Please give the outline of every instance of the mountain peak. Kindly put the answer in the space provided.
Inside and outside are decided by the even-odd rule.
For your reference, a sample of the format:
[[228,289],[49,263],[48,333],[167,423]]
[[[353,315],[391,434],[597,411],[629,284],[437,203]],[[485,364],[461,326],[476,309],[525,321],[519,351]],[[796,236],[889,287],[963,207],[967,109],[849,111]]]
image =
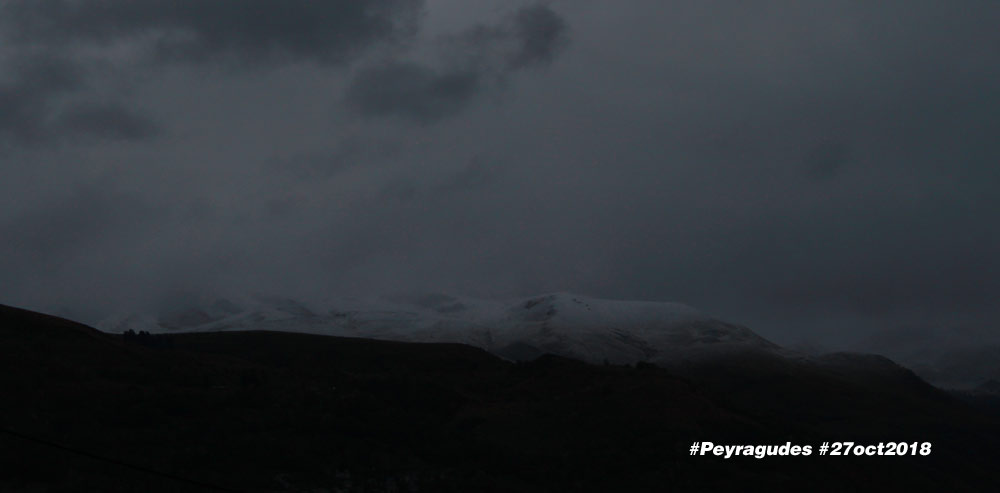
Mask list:
[[254,297],[244,304],[207,302],[197,306],[183,307],[155,317],[131,315],[108,319],[100,325],[101,329],[117,332],[128,330],[168,331],[270,330],[418,342],[457,342],[479,347],[508,358],[529,359],[547,353],[598,363],[605,362],[631,364],[641,361],[667,362],[735,350],[771,351],[778,347],[748,329],[716,320],[689,306],[680,303],[602,299],[566,292],[554,292],[532,297],[503,300],[486,300],[439,294],[420,294],[361,300],[349,298],[330,300],[321,307],[281,298]]

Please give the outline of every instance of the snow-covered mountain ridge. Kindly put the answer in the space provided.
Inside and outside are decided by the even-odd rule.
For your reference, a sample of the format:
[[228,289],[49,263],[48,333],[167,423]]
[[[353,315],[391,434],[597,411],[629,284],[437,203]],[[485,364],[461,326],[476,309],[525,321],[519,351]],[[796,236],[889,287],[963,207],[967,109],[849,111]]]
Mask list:
[[152,316],[128,314],[111,317],[98,324],[99,329],[109,332],[137,331],[162,332],[185,331],[270,330],[414,342],[453,342],[473,345],[512,360],[531,359],[547,352],[597,363],[632,364],[641,361],[667,363],[734,351],[755,351],[778,352],[780,348],[746,328],[716,320],[691,307],[676,303],[609,300],[564,293],[554,293],[530,298],[506,300],[486,300],[439,295],[428,295],[365,299],[342,298],[319,303],[305,303],[279,298],[254,297],[239,301],[217,300]]

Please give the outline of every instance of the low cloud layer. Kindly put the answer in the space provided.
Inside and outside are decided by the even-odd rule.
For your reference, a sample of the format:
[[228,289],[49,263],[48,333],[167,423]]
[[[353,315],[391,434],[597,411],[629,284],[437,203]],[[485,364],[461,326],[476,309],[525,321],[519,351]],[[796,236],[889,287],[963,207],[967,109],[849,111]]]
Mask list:
[[452,0],[340,2],[108,2],[1,1],[0,154],[4,179],[0,184],[0,302],[75,313],[112,311],[190,292],[254,291],[295,297],[416,291],[488,296],[518,296],[569,290],[602,297],[680,301],[753,328],[779,342],[811,341],[835,348],[887,328],[964,326],[995,332],[1000,292],[1000,218],[998,125],[1000,74],[1000,6],[976,1],[959,8],[932,1],[847,2],[794,1],[762,6],[740,2],[459,2]]

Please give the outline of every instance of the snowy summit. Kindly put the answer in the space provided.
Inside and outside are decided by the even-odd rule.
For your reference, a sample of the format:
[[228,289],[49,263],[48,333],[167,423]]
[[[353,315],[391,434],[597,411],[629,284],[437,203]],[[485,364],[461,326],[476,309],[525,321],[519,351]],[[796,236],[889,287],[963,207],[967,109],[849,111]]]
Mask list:
[[669,363],[736,351],[778,351],[778,347],[747,328],[719,321],[683,304],[660,302],[606,300],[566,293],[555,293],[535,297],[507,300],[485,300],[434,294],[371,299],[336,299],[322,304],[312,304],[277,298],[255,297],[240,301],[217,300],[152,316],[132,314],[110,317],[97,326],[109,332],[122,332],[129,329],[153,332],[243,330],[270,330],[414,342],[453,342],[477,346],[507,359],[526,360],[550,353],[596,363],[633,364],[637,362]]

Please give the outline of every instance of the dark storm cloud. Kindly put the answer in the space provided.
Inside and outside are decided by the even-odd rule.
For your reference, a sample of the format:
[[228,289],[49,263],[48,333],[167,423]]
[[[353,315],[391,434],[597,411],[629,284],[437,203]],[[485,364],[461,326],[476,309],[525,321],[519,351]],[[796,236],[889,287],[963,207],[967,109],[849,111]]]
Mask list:
[[20,92],[20,96],[24,99],[31,100],[40,99],[47,95],[78,89],[84,85],[84,72],[82,68],[68,59],[44,54],[40,56],[31,56],[25,55],[12,59],[5,68],[14,75],[14,87]]
[[2,24],[8,39],[18,44],[66,47],[79,43],[91,43],[107,46],[117,43],[136,43],[145,46],[149,54],[162,59],[201,62],[228,60],[249,64],[256,64],[279,61],[311,60],[327,63],[342,63],[376,42],[388,41],[412,34],[423,0],[333,0],[323,1],[301,0],[204,0],[189,2],[170,0],[9,0],[2,3]]
[[508,55],[508,64],[513,69],[532,66],[549,64],[554,60],[559,50],[563,48],[567,40],[567,27],[565,21],[546,5],[537,5],[519,10],[515,15],[511,25],[505,27],[504,36],[514,39],[518,48]]
[[[6,243],[0,266],[15,281],[0,283],[3,299],[43,304],[87,294],[77,305],[172,290],[263,291],[292,296],[332,292],[351,295],[407,290],[490,296],[519,296],[559,290],[605,297],[680,301],[746,325],[784,344],[806,336],[832,348],[875,327],[967,324],[994,329],[1000,314],[1000,193],[1000,50],[1000,4],[976,0],[957,6],[929,0],[846,1],[554,2],[521,8],[497,1],[428,0],[424,18],[413,14],[421,2],[41,2],[5,2],[3,58],[38,61],[37,68],[7,68],[0,92],[0,140],[37,143],[0,161],[0,224],[38,227],[22,241]],[[131,196],[168,215],[121,219],[102,202],[129,210]],[[69,200],[76,188],[102,189],[128,190],[100,200]],[[80,245],[36,255],[38,244]],[[125,115],[155,115],[153,128]]]
[[495,69],[511,71],[531,67],[545,66],[552,63],[561,50],[567,46],[569,33],[566,21],[546,4],[537,4],[523,7],[497,24],[479,24],[447,39],[454,56],[463,57],[470,63],[474,63]]
[[67,137],[84,137],[123,140],[140,140],[154,136],[158,128],[150,119],[134,111],[113,103],[102,104],[79,102],[68,104],[64,100],[71,100],[87,86],[86,70],[77,63],[49,55],[34,57],[19,57],[2,66],[8,71],[8,81],[0,86],[0,150],[24,146],[36,146],[57,142]]
[[47,140],[52,131],[48,126],[50,107],[50,99],[80,88],[84,83],[83,73],[77,66],[65,60],[49,57],[32,58],[26,57],[19,57],[3,66],[9,79],[0,84],[0,149],[19,144],[29,144]]
[[393,61],[381,66],[370,67],[359,72],[347,90],[346,99],[348,107],[363,115],[375,117],[401,116],[423,123],[428,123],[457,115],[475,100],[477,95],[516,71],[550,64],[567,42],[567,26],[565,21],[548,6],[539,4],[522,8],[498,24],[492,25],[481,24],[447,40],[446,56],[454,59],[446,61],[446,69],[437,69],[416,63]]
[[[7,148],[54,142],[68,136],[118,140],[141,140],[157,135],[158,125],[150,118],[118,102],[96,103],[84,99],[66,103],[67,96],[85,90],[94,72],[107,71],[116,50],[137,52],[141,61],[232,62],[245,67],[308,60],[328,64],[344,64],[378,42],[399,41],[414,34],[423,0],[315,1],[219,0],[184,2],[165,0],[9,0],[0,2],[0,37],[23,54],[1,67],[14,77],[0,89],[0,146]],[[103,65],[80,53],[88,49],[97,54]],[[121,72],[121,63],[112,60],[110,66]]]
[[352,82],[346,93],[346,97],[349,107],[365,115],[378,117],[393,116],[403,116],[423,122],[433,121],[456,114],[469,104],[481,88],[482,82],[478,73],[470,72],[439,73],[430,68],[414,63],[394,62],[386,65],[362,70]]

